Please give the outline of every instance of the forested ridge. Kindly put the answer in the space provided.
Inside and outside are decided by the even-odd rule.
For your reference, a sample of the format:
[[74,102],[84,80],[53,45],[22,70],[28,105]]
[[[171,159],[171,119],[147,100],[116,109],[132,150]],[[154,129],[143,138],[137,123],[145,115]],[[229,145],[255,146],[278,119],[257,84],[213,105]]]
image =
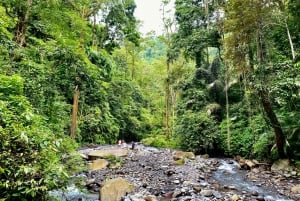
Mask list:
[[157,36],[154,32],[143,36],[138,30],[139,22],[134,16],[135,0],[0,0],[0,200],[46,200],[47,191],[67,186],[69,175],[84,168],[81,159],[76,153],[78,147],[91,144],[115,144],[119,139],[127,142],[139,141],[152,146],[177,148],[201,154],[207,153],[212,156],[239,156],[261,160],[275,160],[279,158],[288,158],[296,164],[300,162],[300,0],[175,0],[175,18],[167,16],[167,0],[162,2],[164,34]]

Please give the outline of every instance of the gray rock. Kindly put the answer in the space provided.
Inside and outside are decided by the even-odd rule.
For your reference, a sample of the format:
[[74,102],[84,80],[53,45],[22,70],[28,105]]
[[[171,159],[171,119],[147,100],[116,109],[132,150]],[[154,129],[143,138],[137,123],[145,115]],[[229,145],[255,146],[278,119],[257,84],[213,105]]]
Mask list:
[[205,189],[201,190],[200,194],[203,195],[201,196],[209,197],[213,195],[213,191],[212,190]]
[[291,170],[290,163],[291,162],[287,159],[281,159],[279,160],[274,162],[272,166],[271,167],[271,171],[287,171]]
[[221,193],[217,191],[213,191],[213,196],[216,198],[221,199],[222,197]]

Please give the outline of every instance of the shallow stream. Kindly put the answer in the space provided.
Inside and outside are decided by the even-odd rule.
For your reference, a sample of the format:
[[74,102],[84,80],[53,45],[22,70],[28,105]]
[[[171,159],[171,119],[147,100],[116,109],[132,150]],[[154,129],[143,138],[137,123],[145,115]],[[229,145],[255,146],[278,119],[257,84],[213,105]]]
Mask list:
[[280,195],[272,190],[271,189],[270,191],[271,187],[265,186],[261,186],[258,184],[254,182],[250,181],[246,178],[246,171],[242,170],[240,170],[238,165],[235,161],[231,160],[229,161],[231,162],[225,161],[227,160],[220,159],[220,165],[213,175],[214,179],[218,181],[221,184],[231,186],[240,191],[243,191],[248,193],[252,193],[257,192],[258,194],[263,196],[265,201],[294,201],[292,200],[281,195]]

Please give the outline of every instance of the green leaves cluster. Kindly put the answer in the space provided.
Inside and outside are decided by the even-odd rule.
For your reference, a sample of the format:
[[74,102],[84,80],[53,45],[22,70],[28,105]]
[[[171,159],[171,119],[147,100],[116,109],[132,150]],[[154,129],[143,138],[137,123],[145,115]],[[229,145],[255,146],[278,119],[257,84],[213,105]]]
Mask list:
[[20,200],[43,199],[47,191],[56,188],[64,186],[68,181],[70,171],[75,170],[80,167],[80,162],[75,160],[76,156],[71,160],[68,160],[66,156],[76,149],[76,144],[72,141],[55,135],[52,130],[48,127],[47,122],[43,116],[35,114],[31,105],[27,98],[23,96],[23,80],[19,75],[9,76],[0,75],[0,143],[0,197],[9,200]]

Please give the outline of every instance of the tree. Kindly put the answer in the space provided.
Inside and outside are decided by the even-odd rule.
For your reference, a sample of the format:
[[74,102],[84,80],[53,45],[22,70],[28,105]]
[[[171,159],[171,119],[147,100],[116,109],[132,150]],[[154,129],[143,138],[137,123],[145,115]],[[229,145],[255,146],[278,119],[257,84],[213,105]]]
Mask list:
[[[237,74],[241,74],[242,78],[250,82],[255,72],[262,72],[262,70],[268,66],[268,55],[266,30],[271,21],[270,16],[272,10],[272,6],[268,6],[269,4],[263,0],[255,1],[247,1],[233,0],[228,2],[226,9],[225,32],[229,35],[225,38],[226,58],[234,68]],[[266,84],[265,74],[262,76],[257,76],[259,83],[254,86],[255,89],[260,99],[263,108],[270,123],[274,130],[278,154],[281,158],[285,157],[284,146],[285,138],[280,124],[274,110],[269,94],[269,90]],[[252,54],[255,50],[256,55]]]
[[217,4],[213,4],[219,1],[187,0],[175,0],[175,13],[176,21],[178,24],[178,29],[177,33],[174,37],[175,45],[184,49],[185,56],[192,58],[196,61],[196,67],[200,68],[209,53],[206,51],[206,57],[204,57],[205,53],[204,51],[209,47],[214,47],[219,48],[220,46],[219,40],[220,36],[217,29],[211,22],[215,20],[216,16],[215,13]]

